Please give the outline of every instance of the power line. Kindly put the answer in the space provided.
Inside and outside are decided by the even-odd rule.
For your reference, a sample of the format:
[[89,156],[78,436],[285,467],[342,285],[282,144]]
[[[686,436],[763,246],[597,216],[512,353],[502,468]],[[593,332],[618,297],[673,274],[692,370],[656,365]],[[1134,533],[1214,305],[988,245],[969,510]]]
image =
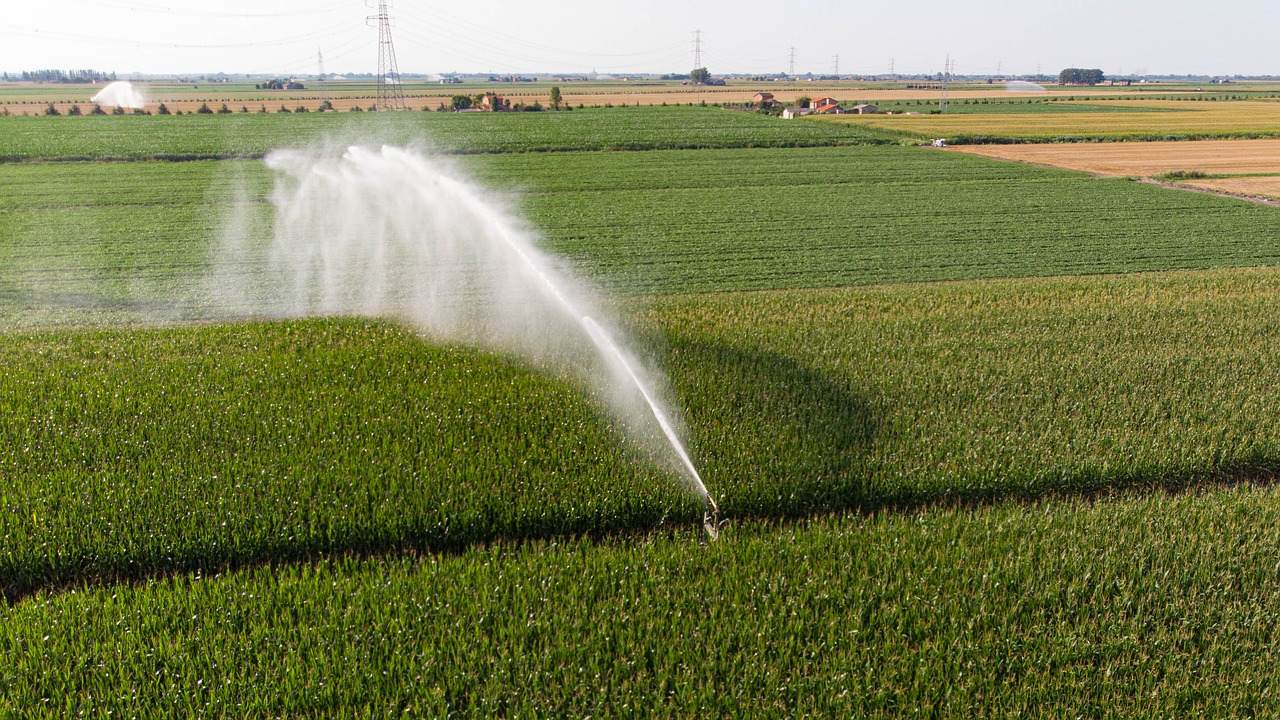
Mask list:
[[239,49],[259,47],[278,47],[333,37],[350,30],[349,23],[345,23],[307,34],[279,40],[234,43],[202,44],[180,43],[106,37],[11,26],[0,33],[12,35],[69,40],[107,46],[141,47],[173,49]]
[[[687,47],[682,41],[641,51],[601,53],[584,50],[579,46],[569,50],[562,46],[552,46],[534,42],[525,38],[501,33],[486,25],[477,24],[434,8],[423,6],[397,7],[397,24],[403,22],[433,34],[440,34],[438,28],[446,25],[449,29],[448,37],[456,36],[477,43],[483,43],[486,52],[501,52],[505,54],[508,47],[518,46],[554,56],[602,58],[624,58],[650,56],[656,53],[666,53]],[[531,57],[538,61],[546,61],[548,56],[520,56],[516,57]]]
[[327,6],[294,11],[284,11],[261,13],[239,13],[185,8],[177,9],[166,6],[158,6],[135,2],[119,3],[106,0],[72,0],[80,4],[132,12],[141,12],[189,17],[261,18],[312,17],[318,14],[349,8],[351,4],[344,0]]
[[[412,12],[402,12],[398,9],[394,19],[397,34],[401,37],[402,47],[406,39],[405,30],[410,31],[409,40],[416,46],[429,45],[434,49],[448,55],[454,61],[465,62],[488,70],[517,72],[538,69],[550,71],[568,70],[587,64],[606,70],[628,70],[640,63],[680,67],[687,63],[687,46],[683,41],[636,53],[593,54],[576,51],[555,50],[555,54],[512,50],[499,34],[480,30],[470,31],[465,24],[457,27],[450,22],[430,21],[420,15],[416,17]],[[616,62],[622,58],[638,58],[630,63]],[[614,62],[591,62],[598,58],[604,58]],[[542,47],[526,42],[531,47]],[[447,33],[441,28],[448,25]]]
[[775,72],[777,57],[773,56],[748,57],[740,54],[725,46],[709,42],[704,42],[704,46],[713,51],[719,64],[733,67],[742,72],[754,71],[764,73]]
[[425,6],[415,5],[397,8],[394,26],[404,45],[406,28],[415,47],[428,44],[435,50],[443,51],[456,61],[463,61],[493,71],[504,70],[515,72],[539,69],[550,71],[568,70],[588,64],[608,70],[634,69],[637,64],[684,66],[688,46],[681,41],[632,52],[601,53],[588,51],[579,46],[572,49],[553,47],[506,35],[492,29]]

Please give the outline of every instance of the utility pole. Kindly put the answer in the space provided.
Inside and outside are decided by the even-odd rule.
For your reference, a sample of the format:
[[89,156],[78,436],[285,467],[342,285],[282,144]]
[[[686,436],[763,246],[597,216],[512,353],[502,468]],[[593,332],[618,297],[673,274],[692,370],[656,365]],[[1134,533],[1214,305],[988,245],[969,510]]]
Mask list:
[[405,110],[405,98],[397,63],[391,33],[391,24],[387,8],[387,0],[378,0],[377,15],[368,17],[367,21],[377,20],[379,32],[379,49],[376,110]]
[[698,69],[703,67],[702,62],[701,37],[703,31],[700,29],[694,30],[694,69]]
[[790,49],[789,76],[794,77],[795,75],[795,51],[796,49],[793,45]]

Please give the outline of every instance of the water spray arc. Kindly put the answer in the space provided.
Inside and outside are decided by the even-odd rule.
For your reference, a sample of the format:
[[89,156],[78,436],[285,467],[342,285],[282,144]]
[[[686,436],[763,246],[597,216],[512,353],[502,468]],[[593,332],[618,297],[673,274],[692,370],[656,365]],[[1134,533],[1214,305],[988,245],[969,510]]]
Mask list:
[[673,449],[698,490],[705,505],[703,523],[703,531],[713,539],[718,539],[721,523],[718,506],[706,488],[697,470],[679,439],[669,419],[658,404],[645,384],[636,374],[634,369],[606,332],[590,316],[582,316],[582,323],[588,335],[607,359],[617,363],[625,372],[645,399]]
[[682,443],[677,425],[659,397],[653,377],[630,353],[589,294],[560,262],[537,249],[531,234],[476,187],[447,171],[440,160],[400,147],[355,147],[340,153],[276,152],[266,161],[277,173],[275,235],[262,287],[244,290],[243,297],[270,297],[267,308],[256,304],[250,311],[282,315],[329,314],[390,315],[404,318],[437,338],[462,341],[518,354],[540,363],[562,364],[588,379],[627,429],[642,429],[651,449],[669,458],[687,485],[703,501],[705,535],[715,538],[720,528],[719,510]]
[[[539,280],[546,293],[570,315],[579,318],[583,331],[596,347],[602,357],[615,373],[629,381],[641,395],[692,484],[706,506],[703,528],[713,539],[718,537],[720,523],[718,506],[708,491],[669,418],[647,384],[638,374],[633,362],[628,359],[617,342],[589,315],[582,314],[581,310],[561,292],[548,273],[541,269],[529,252],[505,227],[500,227],[500,235],[508,250],[523,262],[531,274]],[[474,205],[478,198],[469,193],[459,191],[459,196],[465,198],[468,203]],[[455,189],[463,190],[455,185]]]

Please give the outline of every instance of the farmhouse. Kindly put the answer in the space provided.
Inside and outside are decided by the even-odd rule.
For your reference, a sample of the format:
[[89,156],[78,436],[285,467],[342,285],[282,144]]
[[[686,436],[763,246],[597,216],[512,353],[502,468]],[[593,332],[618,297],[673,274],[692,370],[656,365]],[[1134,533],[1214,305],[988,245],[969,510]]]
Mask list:
[[753,97],[752,102],[758,105],[772,105],[775,101],[773,93],[763,92],[758,92]]
[[782,110],[782,118],[787,119],[791,119],[810,114],[811,114],[815,111],[811,108],[787,107]]
[[812,105],[811,106],[816,114],[843,114],[847,112],[845,109],[841,108],[837,102],[832,101],[824,104]]
[[870,104],[858,104],[848,111],[848,112],[856,114],[874,114],[879,112],[878,107]]
[[503,99],[495,93],[485,93],[479,104],[478,109],[482,111],[493,112],[501,112],[510,110],[510,104],[509,100]]

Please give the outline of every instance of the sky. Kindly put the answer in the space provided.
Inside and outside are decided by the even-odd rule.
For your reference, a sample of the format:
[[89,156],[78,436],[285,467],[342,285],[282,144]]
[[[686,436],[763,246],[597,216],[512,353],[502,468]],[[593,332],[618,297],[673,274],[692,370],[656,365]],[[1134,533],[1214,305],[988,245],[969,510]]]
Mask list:
[[[1054,75],[1064,67],[1101,68],[1108,75],[1280,75],[1280,45],[1273,37],[1280,24],[1280,2],[1256,0],[1079,0],[1053,3],[1019,0],[919,0],[894,3],[862,3],[832,0],[658,0],[607,4],[580,0],[394,0],[388,4],[395,52],[400,73],[685,73],[694,67],[695,31],[700,31],[702,64],[714,74],[790,72],[818,74],[940,73],[949,57],[955,74]],[[93,69],[120,75],[238,73],[287,76],[318,73],[320,54],[327,73],[377,73],[379,47],[375,0],[40,0],[10,3],[0,14],[0,71]]]

